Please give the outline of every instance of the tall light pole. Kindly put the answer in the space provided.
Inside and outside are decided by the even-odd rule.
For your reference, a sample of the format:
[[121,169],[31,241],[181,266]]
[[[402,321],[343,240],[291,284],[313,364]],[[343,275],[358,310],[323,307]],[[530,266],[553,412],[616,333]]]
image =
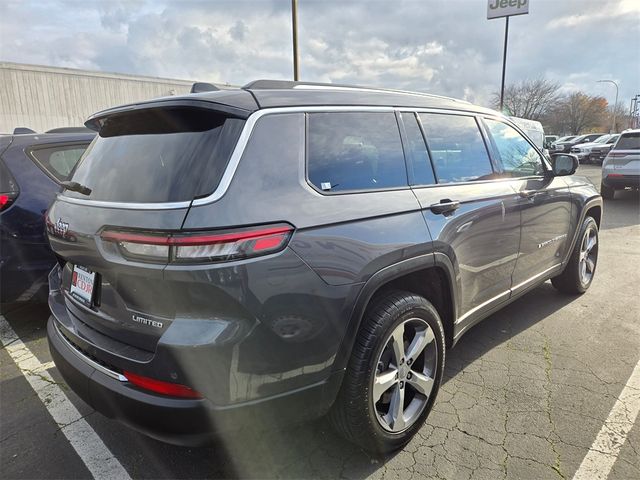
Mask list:
[[292,30],[293,52],[293,71],[294,81],[299,81],[299,65],[298,46],[297,23],[297,0],[292,0]]
[[616,89],[615,104],[614,102],[613,114],[612,129],[611,127],[610,133],[615,133],[616,118],[618,98],[618,92],[619,88],[617,83],[615,81],[611,80],[598,80],[597,83],[611,83],[615,85]]

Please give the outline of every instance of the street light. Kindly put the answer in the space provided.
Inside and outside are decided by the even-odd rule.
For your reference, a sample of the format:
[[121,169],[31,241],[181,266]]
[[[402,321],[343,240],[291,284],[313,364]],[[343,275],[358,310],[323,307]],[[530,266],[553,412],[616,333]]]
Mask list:
[[612,127],[610,131],[610,133],[615,133],[616,118],[616,114],[618,98],[618,85],[615,81],[611,80],[598,80],[597,83],[611,83],[615,85],[616,89],[616,94],[613,112],[613,118]]

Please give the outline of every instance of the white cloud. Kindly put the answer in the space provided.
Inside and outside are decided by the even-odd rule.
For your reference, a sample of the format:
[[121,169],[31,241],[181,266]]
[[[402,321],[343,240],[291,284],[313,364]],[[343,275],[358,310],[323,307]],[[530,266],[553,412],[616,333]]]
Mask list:
[[[0,60],[46,64],[199,80],[243,84],[255,78],[292,78],[290,4],[281,0],[223,1],[209,2],[156,0],[96,2],[75,0],[28,1],[0,0]],[[499,89],[504,21],[486,19],[486,5],[476,0],[438,1],[326,1],[300,0],[299,5],[301,76],[306,80],[364,84],[431,92],[485,103]],[[603,86],[594,82],[600,78],[617,78],[621,86],[620,98],[635,95],[640,84],[639,62],[633,62],[640,42],[639,1],[568,0],[564,1],[537,0],[529,15],[513,18],[511,23],[507,75],[508,83],[544,75],[568,88],[582,88],[591,93],[603,93]]]

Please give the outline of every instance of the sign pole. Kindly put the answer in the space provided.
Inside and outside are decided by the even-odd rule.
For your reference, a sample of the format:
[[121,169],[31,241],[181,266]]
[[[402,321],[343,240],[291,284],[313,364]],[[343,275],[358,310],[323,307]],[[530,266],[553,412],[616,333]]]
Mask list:
[[492,19],[505,17],[505,28],[503,53],[502,72],[499,107],[501,112],[504,107],[504,97],[506,70],[507,51],[508,45],[509,23],[509,16],[515,16],[529,13],[529,0],[487,0],[487,19]]
[[293,52],[293,71],[294,81],[299,81],[299,65],[298,42],[297,12],[297,0],[292,0],[292,30]]
[[504,47],[503,55],[502,74],[501,84],[500,103],[500,110],[502,113],[503,107],[504,96],[505,82],[506,68],[507,48],[508,43],[509,21],[509,16],[506,16],[505,26]]

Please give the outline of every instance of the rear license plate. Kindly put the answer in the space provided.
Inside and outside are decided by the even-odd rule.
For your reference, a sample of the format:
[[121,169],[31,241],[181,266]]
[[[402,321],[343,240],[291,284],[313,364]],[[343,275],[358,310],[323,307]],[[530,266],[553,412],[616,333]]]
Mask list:
[[70,290],[70,294],[76,299],[87,306],[91,306],[92,302],[96,274],[88,269],[79,265],[75,265],[73,269]]

